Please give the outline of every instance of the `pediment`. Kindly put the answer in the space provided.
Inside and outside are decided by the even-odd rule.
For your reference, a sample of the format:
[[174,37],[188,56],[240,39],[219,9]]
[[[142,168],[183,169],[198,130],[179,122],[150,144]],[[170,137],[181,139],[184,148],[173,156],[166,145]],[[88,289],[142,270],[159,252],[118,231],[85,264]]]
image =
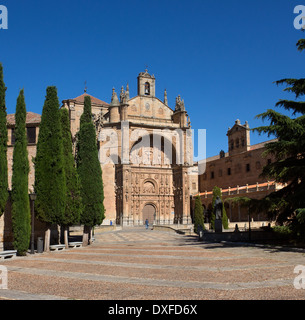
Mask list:
[[148,117],[159,119],[166,119],[170,120],[173,114],[173,110],[162,102],[160,99],[154,97],[150,97],[136,96],[128,101],[129,106],[128,109],[128,116],[134,116],[147,118]]

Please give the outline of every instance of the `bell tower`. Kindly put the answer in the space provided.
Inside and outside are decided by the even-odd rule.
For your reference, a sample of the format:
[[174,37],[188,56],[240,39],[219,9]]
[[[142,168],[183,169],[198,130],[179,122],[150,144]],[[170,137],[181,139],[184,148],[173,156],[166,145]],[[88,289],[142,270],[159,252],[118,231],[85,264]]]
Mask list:
[[235,122],[234,126],[228,130],[227,134],[228,138],[228,144],[229,154],[230,156],[236,154],[250,150],[250,130],[248,122],[246,121],[244,125],[241,124],[239,119],[238,118]]
[[151,97],[155,97],[155,79],[154,75],[151,75],[149,74],[147,69],[146,68],[145,72],[141,72],[138,76],[138,95],[141,96]]

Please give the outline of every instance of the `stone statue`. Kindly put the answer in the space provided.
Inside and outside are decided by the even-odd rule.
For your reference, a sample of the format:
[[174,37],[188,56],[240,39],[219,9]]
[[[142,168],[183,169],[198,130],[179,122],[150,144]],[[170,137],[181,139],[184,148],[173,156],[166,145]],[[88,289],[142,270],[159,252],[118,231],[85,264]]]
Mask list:
[[215,201],[214,210],[215,218],[216,220],[220,220],[222,219],[223,205],[223,204],[219,196],[218,195]]
[[125,96],[124,88],[122,85],[120,95],[120,101],[122,104],[123,100],[124,96]]
[[[100,114],[92,114],[92,119],[96,129],[97,138],[98,137],[101,131],[104,126],[104,116],[102,112],[98,113]],[[102,141],[104,141],[103,139]]]
[[180,95],[178,95],[178,97],[176,99],[175,111],[185,111],[185,109],[184,100],[182,100]]

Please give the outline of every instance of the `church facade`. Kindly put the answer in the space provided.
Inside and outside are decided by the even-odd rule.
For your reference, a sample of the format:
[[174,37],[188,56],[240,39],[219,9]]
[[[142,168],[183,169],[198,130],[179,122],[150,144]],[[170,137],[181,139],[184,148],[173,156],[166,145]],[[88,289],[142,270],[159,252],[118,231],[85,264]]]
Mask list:
[[[138,75],[137,82],[137,96],[129,97],[129,84],[118,93],[113,88],[110,105],[91,96],[93,117],[96,127],[99,155],[103,173],[106,218],[102,224],[119,224],[123,226],[143,225],[146,219],[152,224],[191,224],[190,205],[191,195],[198,192],[198,176],[193,165],[192,135],[189,118],[183,101],[179,95],[176,99],[176,103],[173,109],[169,107],[166,89],[162,100],[156,97],[156,78],[146,70]],[[74,139],[79,129],[80,119],[83,110],[84,96],[89,95],[86,93],[74,99],[63,100],[63,107],[69,110],[72,135]]]

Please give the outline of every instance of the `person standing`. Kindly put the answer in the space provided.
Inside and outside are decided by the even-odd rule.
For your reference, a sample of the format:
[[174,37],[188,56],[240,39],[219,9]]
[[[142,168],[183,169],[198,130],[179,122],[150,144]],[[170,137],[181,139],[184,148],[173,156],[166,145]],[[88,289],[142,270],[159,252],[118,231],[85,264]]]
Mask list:
[[147,218],[145,221],[146,230],[147,228],[148,230],[149,224],[149,222]]

